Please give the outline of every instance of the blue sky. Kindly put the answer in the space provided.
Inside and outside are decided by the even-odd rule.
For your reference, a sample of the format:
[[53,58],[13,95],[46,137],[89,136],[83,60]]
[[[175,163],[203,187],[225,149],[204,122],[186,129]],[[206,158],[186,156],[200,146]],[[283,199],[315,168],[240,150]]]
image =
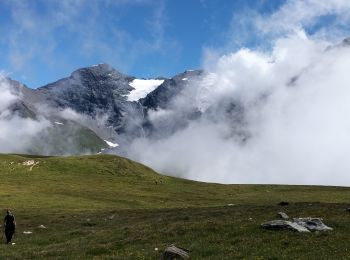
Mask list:
[[104,62],[108,63],[120,71],[139,77],[172,76],[185,70],[202,67],[203,53],[208,49],[223,50],[228,49],[232,50],[246,45],[250,46],[258,44],[258,37],[251,33],[242,30],[244,21],[251,14],[269,15],[284,4],[285,0],[49,0],[0,0],[0,69],[13,78],[35,88],[69,75],[74,69]]

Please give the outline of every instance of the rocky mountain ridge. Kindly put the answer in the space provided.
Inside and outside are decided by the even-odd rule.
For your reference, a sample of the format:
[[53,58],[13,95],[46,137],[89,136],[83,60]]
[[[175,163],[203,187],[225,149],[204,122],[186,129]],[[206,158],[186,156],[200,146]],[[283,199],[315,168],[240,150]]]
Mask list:
[[[32,138],[31,143],[25,151],[13,151],[24,153],[28,152],[48,155],[65,154],[74,154],[95,153],[101,150],[106,151],[117,146],[112,147],[105,142],[121,144],[119,148],[138,137],[152,134],[152,124],[148,119],[149,110],[165,109],[177,95],[186,88],[188,82],[199,78],[203,75],[203,71],[186,71],[169,79],[160,77],[162,83],[144,97],[134,101],[129,101],[128,97],[135,89],[130,85],[136,78],[119,72],[107,64],[99,64],[93,66],[79,69],[75,71],[68,77],[35,89],[31,89],[17,81],[7,78],[6,85],[10,92],[16,99],[4,111],[0,111],[0,117],[9,119],[16,117],[45,122],[49,125],[38,135]],[[37,145],[43,141],[51,147]],[[54,145],[57,141],[61,145]],[[85,140],[82,144],[79,140]]]

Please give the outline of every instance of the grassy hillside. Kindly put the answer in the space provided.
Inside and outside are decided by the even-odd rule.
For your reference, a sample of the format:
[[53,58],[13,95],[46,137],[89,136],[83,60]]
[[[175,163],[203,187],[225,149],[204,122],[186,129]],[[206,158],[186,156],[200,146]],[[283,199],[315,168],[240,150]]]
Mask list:
[[[350,254],[348,242],[350,231],[350,213],[345,211],[350,201],[350,189],[337,187],[250,185],[231,185],[209,184],[179,179],[160,175],[149,168],[126,159],[109,155],[70,157],[39,157],[15,155],[0,155],[0,209],[13,208],[19,224],[14,246],[0,245],[0,259],[7,258],[26,259],[30,258],[85,259],[159,259],[160,250],[172,243],[191,249],[192,259],[291,259],[346,259]],[[330,233],[299,234],[289,231],[276,232],[259,229],[261,222],[275,218],[276,213],[281,210],[293,217],[313,216],[323,217],[326,223],[336,229]],[[276,206],[279,201],[287,201],[291,204],[286,207]],[[25,235],[22,231],[33,231],[31,235]],[[44,225],[48,229],[39,229],[38,225]]]
[[75,121],[59,119],[58,120],[60,124],[54,123],[51,127],[44,130],[36,137],[32,141],[28,150],[28,153],[33,154],[58,155],[62,155],[71,154],[73,155],[98,153],[104,148],[108,148],[108,145],[94,132],[90,129],[85,127]]

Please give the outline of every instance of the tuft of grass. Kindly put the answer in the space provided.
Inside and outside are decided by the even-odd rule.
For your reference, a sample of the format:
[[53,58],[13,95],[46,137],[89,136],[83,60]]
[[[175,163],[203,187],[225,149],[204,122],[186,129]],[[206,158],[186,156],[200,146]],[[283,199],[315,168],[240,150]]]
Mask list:
[[[349,207],[350,189],[342,187],[257,185],[227,185],[203,183],[175,178],[158,174],[148,167],[120,157],[109,155],[104,155],[69,157],[50,157],[19,155],[0,155],[0,208],[10,208],[14,210],[18,224],[15,245],[11,246],[0,244],[0,259],[159,259],[160,251],[170,244],[174,243],[191,250],[191,259],[347,259],[350,254],[348,235],[350,231],[350,215],[345,209]],[[278,211],[284,211],[292,217],[323,217],[326,224],[334,228],[334,232],[303,234],[287,231],[270,231],[261,229],[260,224],[265,221],[274,219]],[[22,164],[32,159],[37,164],[33,167]],[[289,201],[289,205],[284,207],[276,205],[281,201]],[[22,231],[33,231],[31,235],[25,235]],[[39,225],[44,225],[47,229],[40,229]]]

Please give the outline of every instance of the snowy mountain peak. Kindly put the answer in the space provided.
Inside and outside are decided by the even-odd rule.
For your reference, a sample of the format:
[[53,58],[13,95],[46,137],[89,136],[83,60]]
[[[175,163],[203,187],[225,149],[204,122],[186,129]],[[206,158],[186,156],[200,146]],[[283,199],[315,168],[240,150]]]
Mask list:
[[82,74],[91,74],[92,76],[99,77],[106,77],[106,78],[110,77],[115,78],[129,77],[131,76],[122,73],[113,68],[111,65],[104,63],[100,63],[102,64],[93,65],[89,67],[87,67],[81,68],[75,71],[71,74],[71,77],[76,78],[80,76]]

